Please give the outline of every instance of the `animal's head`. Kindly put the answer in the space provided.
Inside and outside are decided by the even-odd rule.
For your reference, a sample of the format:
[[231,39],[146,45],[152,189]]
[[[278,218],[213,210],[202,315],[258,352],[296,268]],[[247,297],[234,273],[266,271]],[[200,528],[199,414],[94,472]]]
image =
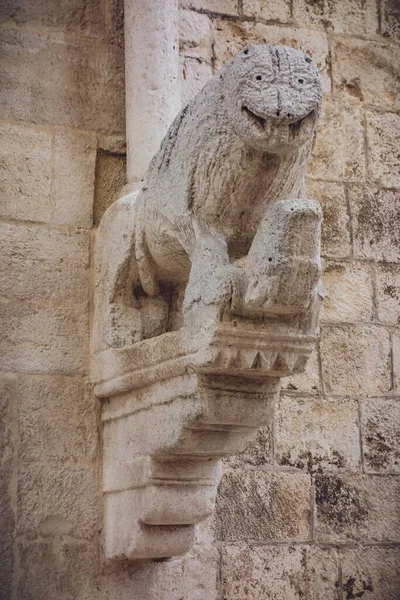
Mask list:
[[224,96],[229,119],[233,124],[235,132],[250,146],[261,151],[280,154],[297,150],[312,139],[321,108],[322,94],[320,75],[314,62],[309,56],[300,51],[285,46],[253,45],[246,48],[221,70],[219,74],[220,82],[227,92]]

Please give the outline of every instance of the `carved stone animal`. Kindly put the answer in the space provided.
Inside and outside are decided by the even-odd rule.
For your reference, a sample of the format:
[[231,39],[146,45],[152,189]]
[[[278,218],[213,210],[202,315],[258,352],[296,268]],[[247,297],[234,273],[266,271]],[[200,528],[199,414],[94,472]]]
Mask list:
[[[309,56],[289,47],[264,45],[247,47],[216,74],[175,119],[150,165],[141,188],[117,201],[105,214],[98,232],[96,277],[97,299],[94,338],[95,353],[110,347],[121,347],[143,339],[143,310],[137,296],[157,298],[165,283],[187,285],[185,303],[190,307],[203,293],[203,305],[211,305],[231,293],[238,272],[233,265],[247,255],[269,205],[284,200],[304,198],[304,175],[321,106],[321,82],[317,67]],[[165,319],[165,304],[154,302],[152,310],[152,319]]]

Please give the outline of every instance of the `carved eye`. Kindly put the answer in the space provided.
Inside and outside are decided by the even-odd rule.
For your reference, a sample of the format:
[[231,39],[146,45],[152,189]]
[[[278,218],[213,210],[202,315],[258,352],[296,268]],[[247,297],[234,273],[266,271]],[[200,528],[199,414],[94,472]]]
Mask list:
[[256,78],[256,80],[261,80],[262,78],[262,76],[261,75],[257,75]]
[[300,85],[303,85],[304,83],[304,79],[302,78],[298,78],[298,80],[297,80]]

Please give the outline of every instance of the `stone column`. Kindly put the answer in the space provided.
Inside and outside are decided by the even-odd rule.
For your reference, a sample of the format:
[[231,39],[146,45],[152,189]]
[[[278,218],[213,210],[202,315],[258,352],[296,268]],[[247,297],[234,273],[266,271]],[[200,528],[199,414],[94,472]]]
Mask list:
[[179,74],[178,5],[178,0],[125,0],[125,55],[127,164],[128,185],[133,186],[143,178],[151,159],[157,151],[161,141],[171,123],[180,109]]

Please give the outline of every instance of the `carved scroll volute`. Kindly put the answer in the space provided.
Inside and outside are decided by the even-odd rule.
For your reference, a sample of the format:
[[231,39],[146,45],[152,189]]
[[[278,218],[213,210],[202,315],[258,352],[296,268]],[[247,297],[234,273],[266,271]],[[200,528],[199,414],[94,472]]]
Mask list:
[[212,513],[220,472],[220,458],[242,451],[261,425],[269,424],[282,377],[303,371],[314,344],[322,298],[320,252],[321,207],[304,197],[304,174],[321,104],[321,85],[316,67],[308,56],[286,47],[256,46],[246,49],[220,71],[176,119],[150,167],[142,188],[116,202],[104,217],[98,233],[93,351],[93,375],[96,396],[103,398],[104,498],[104,547],[107,558],[138,559],[179,555],[191,549],[194,525]]

